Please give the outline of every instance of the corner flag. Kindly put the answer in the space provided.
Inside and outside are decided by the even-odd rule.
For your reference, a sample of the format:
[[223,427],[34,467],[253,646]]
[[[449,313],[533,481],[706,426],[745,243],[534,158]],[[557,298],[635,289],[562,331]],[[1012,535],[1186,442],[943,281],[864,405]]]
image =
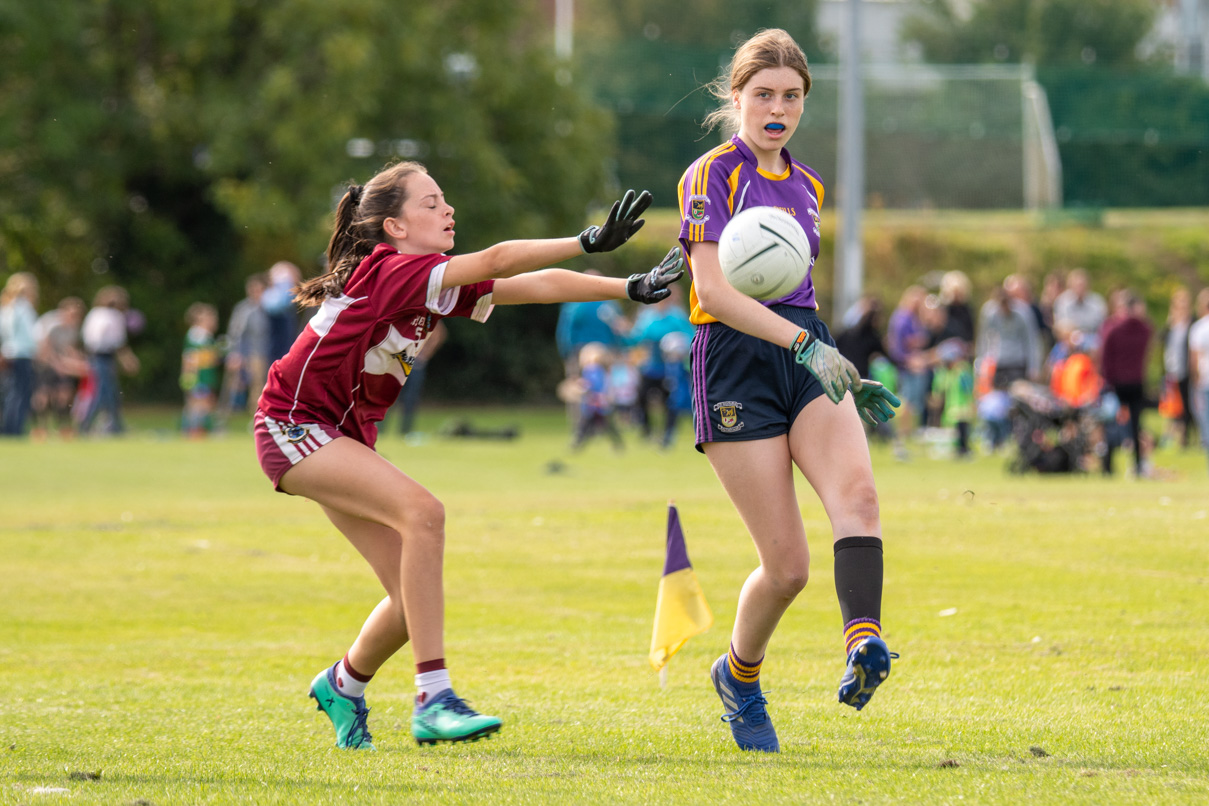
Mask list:
[[675,506],[669,503],[665,567],[660,582],[649,659],[655,670],[661,670],[688,639],[708,629],[712,624],[712,615],[688,558],[684,538]]

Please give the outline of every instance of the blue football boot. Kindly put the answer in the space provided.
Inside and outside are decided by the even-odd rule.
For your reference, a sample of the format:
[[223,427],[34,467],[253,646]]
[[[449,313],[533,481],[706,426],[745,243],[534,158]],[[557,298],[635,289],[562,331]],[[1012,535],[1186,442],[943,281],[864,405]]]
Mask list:
[[728,657],[725,653],[711,666],[711,679],[724,707],[723,721],[729,723],[734,740],[740,749],[767,752],[779,752],[779,742],[766,708],[767,701],[761,692],[759,682],[748,684],[741,683],[734,678],[729,669]]
[[880,637],[871,636],[860,641],[848,655],[847,666],[838,690],[838,701],[860,710],[867,704],[878,686],[888,678],[891,667],[891,660],[899,657],[898,653],[891,653],[886,644]]

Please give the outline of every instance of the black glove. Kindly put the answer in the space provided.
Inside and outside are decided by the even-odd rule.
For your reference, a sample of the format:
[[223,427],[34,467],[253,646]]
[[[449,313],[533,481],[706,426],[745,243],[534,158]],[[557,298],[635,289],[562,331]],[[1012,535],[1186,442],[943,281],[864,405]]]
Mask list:
[[594,253],[611,251],[621,246],[641,228],[645,222],[637,217],[652,203],[652,195],[646,190],[636,196],[633,190],[628,190],[621,200],[614,203],[603,226],[592,226],[582,232],[578,237],[581,247],[585,253]]
[[662,261],[648,272],[631,275],[626,282],[626,292],[630,299],[645,304],[649,304],[661,301],[670,295],[669,285],[677,280],[684,274],[682,249],[677,246],[672,248]]

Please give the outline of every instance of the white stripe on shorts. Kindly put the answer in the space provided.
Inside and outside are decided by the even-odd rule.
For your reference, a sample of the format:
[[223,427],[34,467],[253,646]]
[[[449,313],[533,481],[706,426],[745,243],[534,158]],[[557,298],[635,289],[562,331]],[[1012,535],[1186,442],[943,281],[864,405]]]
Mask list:
[[287,437],[285,431],[294,424],[284,424],[272,418],[265,416],[264,420],[267,430],[280,450],[292,464],[296,464],[319,448],[330,442],[332,438],[319,427],[309,424],[299,424],[306,429],[307,435],[302,441],[294,443]]

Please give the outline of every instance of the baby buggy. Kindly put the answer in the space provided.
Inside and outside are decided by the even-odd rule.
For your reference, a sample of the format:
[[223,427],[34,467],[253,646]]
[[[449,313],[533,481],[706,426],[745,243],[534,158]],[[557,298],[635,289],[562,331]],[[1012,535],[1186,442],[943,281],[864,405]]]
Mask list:
[[1092,460],[1099,438],[1099,401],[1080,407],[1073,406],[1065,402],[1044,386],[1026,381],[1016,381],[1009,387],[1011,431],[1017,454],[1009,462],[1009,470],[1014,473],[1072,473],[1085,471]]

